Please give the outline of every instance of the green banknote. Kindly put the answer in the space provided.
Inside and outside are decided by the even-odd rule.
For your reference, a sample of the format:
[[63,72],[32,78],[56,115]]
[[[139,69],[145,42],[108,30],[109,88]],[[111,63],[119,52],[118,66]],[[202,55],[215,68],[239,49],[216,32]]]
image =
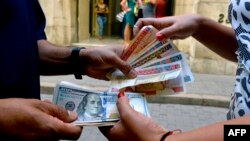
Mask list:
[[[87,125],[100,126],[105,126],[113,124],[119,120],[119,113],[116,106],[118,92],[102,92],[93,90],[89,90],[84,88],[80,86],[66,81],[62,81],[57,84],[53,98],[53,103],[54,103],[70,111],[74,111],[78,113],[78,119],[72,123],[81,126]],[[145,115],[146,116],[150,117],[148,108],[146,98],[143,94],[137,93],[129,93],[125,92],[126,96],[128,96],[130,104],[135,110]]]

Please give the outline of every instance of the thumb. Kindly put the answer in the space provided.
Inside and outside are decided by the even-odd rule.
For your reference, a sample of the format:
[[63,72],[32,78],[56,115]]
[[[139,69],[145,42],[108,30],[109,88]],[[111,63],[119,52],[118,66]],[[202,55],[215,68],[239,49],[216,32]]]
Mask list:
[[126,77],[131,78],[135,78],[137,75],[136,71],[131,67],[133,66],[131,66],[126,62],[119,57],[117,55],[116,58],[115,58],[113,63],[114,63],[113,65],[119,69],[119,70],[123,72]]
[[55,105],[52,103],[50,103],[44,102],[44,106],[47,110],[47,113],[65,122],[71,122],[77,119],[77,113],[75,112],[70,112],[65,109],[62,107]]
[[135,133],[141,130],[141,127],[144,127],[144,122],[147,121],[146,117],[142,114],[136,111],[130,106],[128,97],[124,95],[124,92],[120,92],[118,96],[119,97],[117,103],[117,108],[120,114],[121,122],[123,122],[125,126],[126,124],[127,129]]
[[[118,94],[117,107],[117,108],[119,112],[122,119],[124,119],[128,118],[128,115],[132,116],[131,117],[131,118],[133,117],[133,113],[136,113],[136,111],[130,106],[128,97],[125,95],[125,92],[121,92]],[[122,118],[125,117],[127,118]]]

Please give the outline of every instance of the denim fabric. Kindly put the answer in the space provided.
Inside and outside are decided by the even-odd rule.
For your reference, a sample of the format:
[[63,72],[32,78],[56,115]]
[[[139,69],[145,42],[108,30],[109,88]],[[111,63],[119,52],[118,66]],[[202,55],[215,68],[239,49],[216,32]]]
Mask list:
[[104,33],[106,24],[107,22],[107,17],[105,16],[97,16],[97,21],[99,28],[99,36],[102,37]]

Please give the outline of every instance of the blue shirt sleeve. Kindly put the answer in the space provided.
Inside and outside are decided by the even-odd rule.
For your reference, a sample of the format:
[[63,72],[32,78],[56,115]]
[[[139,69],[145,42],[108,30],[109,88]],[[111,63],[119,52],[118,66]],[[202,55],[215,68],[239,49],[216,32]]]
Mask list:
[[46,19],[43,11],[39,3],[39,1],[36,1],[37,3],[35,8],[37,17],[37,26],[36,30],[37,28],[36,34],[36,38],[34,39],[39,40],[43,40],[41,39],[47,40],[46,34],[45,31],[46,23]]

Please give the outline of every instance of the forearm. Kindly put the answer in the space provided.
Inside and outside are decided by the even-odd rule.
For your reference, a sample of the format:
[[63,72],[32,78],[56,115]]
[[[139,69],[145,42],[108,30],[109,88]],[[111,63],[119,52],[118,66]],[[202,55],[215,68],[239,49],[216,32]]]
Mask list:
[[71,49],[68,47],[60,47],[52,44],[45,40],[41,40],[39,41],[38,42],[39,53],[40,61],[40,74],[43,75],[55,75],[68,74],[72,74],[73,72],[71,67],[69,63],[69,57],[71,54]]
[[174,134],[166,138],[165,141],[223,141],[224,139],[224,125],[233,125],[237,124],[250,125],[250,116],[246,116],[237,119],[220,122],[216,123],[212,125],[207,126],[190,131],[187,132]]
[[199,21],[200,25],[197,32],[193,36],[193,37],[206,46],[213,51],[226,59],[237,62],[237,58],[235,52],[237,49],[238,48],[237,41],[236,39],[234,30],[230,27],[224,26],[216,22],[204,17],[200,17],[198,23]]

